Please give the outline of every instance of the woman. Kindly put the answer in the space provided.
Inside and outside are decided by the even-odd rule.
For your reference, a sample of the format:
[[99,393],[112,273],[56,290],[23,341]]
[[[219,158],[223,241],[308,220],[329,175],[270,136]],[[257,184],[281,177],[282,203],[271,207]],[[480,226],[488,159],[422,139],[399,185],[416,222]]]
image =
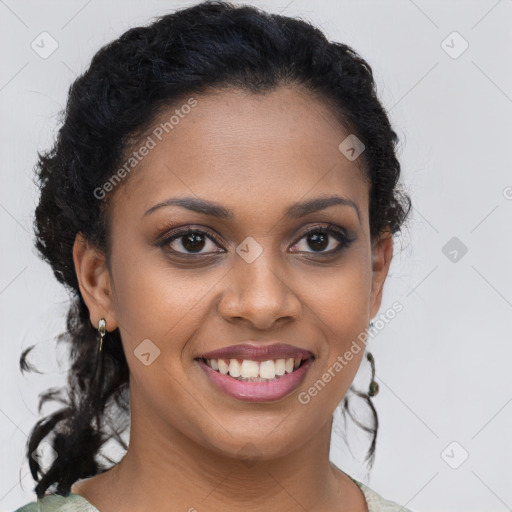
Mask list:
[[[373,368],[373,357],[364,351],[370,320],[379,310],[393,249],[393,239],[407,216],[411,201],[398,189],[400,169],[395,153],[397,138],[376,95],[371,69],[349,46],[328,42],[322,33],[305,22],[219,2],[206,2],[160,18],[149,26],[131,29],[95,54],[89,69],[71,87],[64,121],[54,148],[39,158],[40,201],[36,211],[37,249],[74,296],[66,336],[73,348],[67,399],[48,393],[41,400],[59,398],[66,405],[34,426],[26,452],[31,455],[46,438],[53,448],[53,461],[47,469],[28,456],[38,500],[18,510],[89,510],[105,512],[154,510],[245,511],[273,510],[352,511],[404,510],[342,472],[329,461],[332,414],[341,401],[348,412],[349,394],[362,396],[374,414],[374,424],[365,428],[373,434],[368,459],[373,462],[378,420],[370,398],[379,390],[373,379],[366,394],[350,388],[365,353]],[[111,438],[122,444],[129,418],[130,431],[126,454],[119,463],[100,463],[101,447]]]

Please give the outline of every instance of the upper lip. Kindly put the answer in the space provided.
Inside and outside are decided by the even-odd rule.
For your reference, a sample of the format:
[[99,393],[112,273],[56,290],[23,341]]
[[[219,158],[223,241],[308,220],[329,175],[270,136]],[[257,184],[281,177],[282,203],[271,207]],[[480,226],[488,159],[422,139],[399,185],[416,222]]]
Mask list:
[[278,359],[297,358],[306,359],[313,356],[312,352],[289,344],[279,343],[266,344],[246,342],[241,344],[233,345],[222,348],[202,354],[199,358],[210,359],[244,359],[258,361],[264,361],[272,359]]

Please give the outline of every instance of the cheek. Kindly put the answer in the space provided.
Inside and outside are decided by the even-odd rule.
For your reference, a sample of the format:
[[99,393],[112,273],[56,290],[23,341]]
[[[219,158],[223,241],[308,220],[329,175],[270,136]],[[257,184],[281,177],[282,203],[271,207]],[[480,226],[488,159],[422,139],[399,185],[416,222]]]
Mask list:
[[[319,319],[316,323],[323,333],[325,341],[320,347],[317,373],[314,377],[321,380],[316,387],[319,395],[323,395],[320,400],[328,408],[334,408],[340,402],[350,386],[356,374],[364,354],[369,312],[369,295],[371,288],[371,268],[366,263],[364,257],[359,258],[355,257],[346,261],[343,267],[337,267],[328,283],[324,283],[323,293],[312,294],[312,311]],[[320,391],[324,385],[331,390],[325,393]]]
[[141,258],[138,262],[133,252],[130,258],[120,259],[113,270],[116,285],[115,308],[130,374],[131,398],[135,407],[148,417],[153,417],[154,411],[168,423],[199,438],[201,437],[201,426],[204,422],[204,414],[192,407],[189,392],[185,391],[186,369],[183,364],[183,350],[200,321],[202,304],[201,300],[213,286],[203,279],[189,278],[189,273],[172,270],[157,263],[149,258]]
[[371,269],[369,260],[363,251],[352,251],[349,257],[343,260],[342,264],[335,266],[328,272],[319,273],[319,279],[315,280],[316,286],[306,291],[315,313],[319,315],[326,325],[326,331],[331,341],[330,345],[342,349],[346,340],[359,334],[360,330],[367,327],[369,311],[369,300],[371,289]]
[[[168,339],[177,340],[188,338],[187,329],[192,329],[195,324],[195,320],[201,309],[201,302],[212,288],[212,280],[197,272],[191,272],[184,269],[176,269],[151,257],[142,257],[137,259],[135,253],[129,258],[120,260],[113,272],[116,285],[115,301],[115,313],[121,329],[125,335],[123,339],[130,347],[148,337],[163,347]],[[175,349],[181,348],[173,343]]]

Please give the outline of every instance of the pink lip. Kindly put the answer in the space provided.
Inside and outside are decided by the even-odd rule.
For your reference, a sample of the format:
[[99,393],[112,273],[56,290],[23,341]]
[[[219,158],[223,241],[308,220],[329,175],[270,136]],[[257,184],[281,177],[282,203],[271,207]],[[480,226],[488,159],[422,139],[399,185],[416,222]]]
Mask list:
[[263,361],[271,359],[278,359],[297,358],[306,359],[310,358],[313,354],[307,350],[296,347],[292,345],[281,343],[276,343],[264,345],[260,342],[256,343],[247,343],[234,345],[226,347],[200,355],[199,358],[210,359],[237,359],[239,360],[248,359],[256,361]]
[[200,367],[218,389],[230,396],[237,399],[252,402],[266,402],[279,400],[294,391],[303,381],[308,370],[312,364],[314,359],[310,357],[300,365],[301,366],[291,373],[288,373],[274,380],[266,382],[248,382],[240,381],[228,375],[224,375],[219,372],[214,370],[201,359],[197,359]]

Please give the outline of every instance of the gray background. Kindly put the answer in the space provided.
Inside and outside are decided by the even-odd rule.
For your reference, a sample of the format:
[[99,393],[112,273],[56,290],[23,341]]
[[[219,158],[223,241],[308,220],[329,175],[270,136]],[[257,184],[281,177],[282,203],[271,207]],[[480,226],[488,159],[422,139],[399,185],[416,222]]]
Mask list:
[[[512,77],[511,59],[512,39],[512,1],[379,1],[290,0],[246,2],[272,11],[306,18],[324,30],[330,38],[352,45],[373,67],[382,100],[401,139],[400,156],[405,184],[415,204],[408,227],[398,241],[381,312],[398,300],[405,308],[369,344],[375,357],[381,392],[375,399],[381,421],[376,463],[368,480],[362,464],[368,439],[354,427],[348,430],[351,453],[341,439],[343,423],[337,420],[332,445],[332,461],[355,478],[360,478],[385,497],[418,511],[504,511],[512,508],[512,389],[510,385],[512,284],[510,226],[512,207],[511,145]],[[26,436],[37,419],[37,393],[65,382],[65,353],[56,349],[55,336],[63,329],[68,297],[32,247],[32,219],[38,193],[31,179],[37,151],[48,148],[54,136],[70,82],[85,69],[95,51],[130,27],[145,23],[153,17],[195,2],[171,1],[26,1],[0,0],[0,37],[2,53],[0,72],[0,180],[0,227],[1,231],[0,308],[1,369],[0,404],[0,510],[9,511],[33,499],[32,482],[24,456]],[[18,361],[22,349],[36,343],[33,359],[46,374],[20,375]],[[369,368],[364,362],[356,381],[363,387],[369,383]],[[40,56],[58,43],[54,54]]]

